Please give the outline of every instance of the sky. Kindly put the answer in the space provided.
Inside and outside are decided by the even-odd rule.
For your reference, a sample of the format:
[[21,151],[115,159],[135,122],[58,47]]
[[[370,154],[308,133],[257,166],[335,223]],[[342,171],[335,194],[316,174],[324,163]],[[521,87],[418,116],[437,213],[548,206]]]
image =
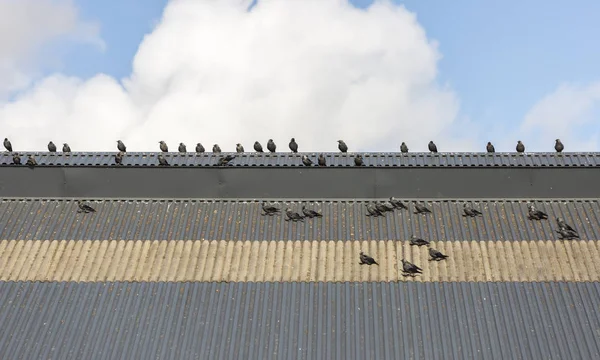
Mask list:
[[600,2],[589,0],[570,2],[554,0],[498,1],[287,0],[0,0],[0,136],[8,137],[17,151],[44,151],[49,140],[59,144],[68,142],[74,151],[116,151],[116,139],[122,139],[131,151],[156,151],[161,139],[174,151],[182,141],[191,149],[200,141],[209,150],[215,142],[225,151],[233,151],[239,141],[248,151],[257,139],[264,145],[271,137],[284,152],[291,137],[295,137],[302,151],[337,151],[337,139],[344,139],[352,151],[398,151],[401,142],[406,142],[411,151],[426,151],[429,140],[433,140],[441,151],[484,151],[487,141],[494,143],[497,151],[514,151],[517,140],[522,140],[528,151],[553,151],[554,141],[560,137],[567,151],[598,151],[600,143],[600,49],[596,46],[600,25],[594,14],[600,13]]

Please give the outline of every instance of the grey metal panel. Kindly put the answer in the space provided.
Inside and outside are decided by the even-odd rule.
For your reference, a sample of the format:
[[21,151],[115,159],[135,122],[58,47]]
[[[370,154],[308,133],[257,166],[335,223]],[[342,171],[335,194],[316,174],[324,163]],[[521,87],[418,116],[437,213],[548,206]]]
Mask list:
[[477,240],[551,240],[557,238],[555,218],[559,216],[578,230],[582,240],[598,240],[600,235],[600,203],[599,199],[579,200],[536,200],[532,202],[537,208],[547,212],[550,218],[546,221],[531,221],[527,219],[527,200],[478,200],[469,203],[483,212],[483,217],[465,218],[462,211],[464,202],[451,200],[417,200],[432,208],[433,214],[427,215],[414,214],[412,202],[405,201],[411,210],[398,210],[383,217],[366,217],[364,200],[330,201],[278,201],[278,207],[290,207],[300,213],[303,204],[310,208],[320,209],[325,217],[296,223],[285,221],[284,215],[262,216],[261,201],[253,200],[124,200],[96,199],[88,202],[98,211],[94,214],[77,214],[77,206],[73,199],[5,199],[0,201],[0,239],[11,240],[258,240],[406,240],[413,234],[432,240],[460,241]]
[[[437,154],[421,153],[362,153],[365,165],[369,167],[417,167],[421,166],[432,167],[469,167],[502,166],[551,167],[593,167],[600,166],[600,153],[528,153],[524,154],[510,153],[441,153]],[[299,153],[295,154],[287,153],[246,153],[242,154],[230,153],[215,154],[211,153],[198,154],[194,153],[188,153],[182,154],[174,152],[170,153],[162,153],[172,166],[214,166],[220,157],[229,154],[237,155],[236,159],[232,162],[232,166],[277,166],[302,166],[301,155],[308,155],[316,164],[316,159],[320,153]],[[115,166],[114,159],[115,152],[110,153],[98,152],[51,153],[47,152],[20,152],[24,164],[26,155],[32,154],[40,166]],[[158,152],[141,153],[137,152],[127,152],[123,161],[124,167],[149,166],[158,166],[157,158]],[[354,166],[354,157],[356,153],[343,154],[339,153],[324,153],[328,167],[347,166]],[[12,154],[3,151],[0,155],[0,166],[12,166]]]
[[0,345],[6,358],[73,358],[256,359],[468,359],[472,358],[591,359],[600,357],[599,318],[596,311],[600,306],[600,283],[283,283],[25,283],[1,282],[0,290]]
[[147,167],[125,168],[103,167],[39,167],[32,169],[25,167],[0,167],[0,197],[84,197],[145,198],[308,198],[334,199],[383,197],[438,198],[476,199],[481,198],[600,198],[600,168],[535,168],[481,167],[454,168],[414,167],[410,168],[392,167],[367,168],[341,167],[317,168],[293,167],[171,167],[165,168]]

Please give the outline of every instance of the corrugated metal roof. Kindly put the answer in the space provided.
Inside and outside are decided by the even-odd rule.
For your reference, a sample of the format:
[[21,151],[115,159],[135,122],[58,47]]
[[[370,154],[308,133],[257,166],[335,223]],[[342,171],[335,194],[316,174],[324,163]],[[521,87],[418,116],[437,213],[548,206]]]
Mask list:
[[417,200],[433,209],[432,215],[415,215],[412,206],[410,211],[401,210],[376,218],[366,216],[365,201],[325,201],[279,202],[300,212],[302,204],[321,210],[325,217],[296,223],[285,221],[284,216],[261,216],[260,201],[226,200],[97,200],[89,203],[99,211],[94,214],[78,214],[75,202],[68,199],[5,199],[0,201],[0,239],[11,240],[257,240],[406,240],[413,234],[435,241],[494,240],[544,240],[557,239],[555,217],[561,217],[578,230],[582,240],[600,240],[600,200],[553,200],[532,202],[540,209],[548,213],[550,221],[531,221],[527,219],[527,200],[485,200],[468,202],[483,212],[483,217],[473,218],[462,217],[462,201],[435,201]]
[[600,307],[600,283],[257,283],[11,283],[1,282],[0,287],[0,346],[3,356],[10,359],[67,359],[157,358],[164,359],[428,359],[600,359],[600,319],[597,312]]
[[[511,166],[530,167],[595,167],[600,166],[600,153],[527,153],[523,154],[513,153],[440,153],[436,154],[422,153],[363,153],[363,161],[367,167],[505,167]],[[219,158],[228,154],[233,154],[238,157],[228,166],[302,166],[301,156],[305,154],[309,156],[316,165],[319,153],[262,153],[246,153],[242,154],[228,153],[215,154],[211,153],[198,154],[194,153],[162,153],[172,166],[213,166],[217,164]],[[95,152],[52,153],[46,152],[18,152],[22,154],[33,154],[39,166],[115,166],[114,159],[115,152],[109,153]],[[161,153],[140,153],[128,152],[123,160],[124,166],[158,166],[157,156]],[[323,153],[326,159],[327,166],[354,166],[354,157],[356,153]],[[12,154],[4,152],[0,154],[0,166],[12,164]]]
[[[306,282],[417,281],[424,282],[447,281],[600,281],[600,241],[434,242],[430,246],[451,257],[442,262],[428,261],[429,255],[426,247],[410,246],[407,241],[156,241],[0,241],[0,280],[29,281],[72,281],[83,282],[106,281],[212,281],[243,282],[296,281]],[[423,268],[423,274],[414,278],[402,276],[402,257]],[[380,265],[366,266],[358,264],[361,250],[373,256]]]

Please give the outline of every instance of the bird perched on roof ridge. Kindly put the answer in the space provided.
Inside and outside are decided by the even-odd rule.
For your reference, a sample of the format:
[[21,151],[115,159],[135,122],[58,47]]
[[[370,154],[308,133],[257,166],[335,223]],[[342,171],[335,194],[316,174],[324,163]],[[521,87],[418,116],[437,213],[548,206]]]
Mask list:
[[253,147],[256,152],[263,153],[264,151],[262,145],[257,141],[256,140]]
[[379,265],[375,260],[374,258],[368,255],[361,251],[359,257],[359,261],[360,259],[359,265]]
[[186,153],[187,151],[186,145],[185,145],[182,141],[179,145],[178,149],[179,153]]
[[120,151],[121,152],[116,153],[114,157],[115,159],[115,164],[118,165],[122,165],[122,161],[124,156],[124,152]]
[[297,153],[298,151],[298,145],[296,141],[295,142],[295,138],[291,138],[289,145],[290,150],[294,153]]
[[120,152],[121,152],[125,153],[126,151],[126,147],[124,143],[123,144],[122,140],[117,140],[117,147],[119,151]]
[[236,146],[236,152],[239,153],[244,153],[244,148],[242,144],[241,143],[237,143]]
[[397,209],[403,209],[408,210],[408,207],[403,203],[399,200],[398,201],[394,196],[390,197],[390,203]]
[[225,156],[220,158],[217,165],[219,166],[223,166],[228,164],[237,156],[233,155],[227,155]]
[[205,152],[205,148],[204,147],[201,143],[197,143],[196,147],[195,149],[196,153],[203,153]]
[[347,153],[348,149],[348,147],[344,141],[342,140],[338,140],[338,149],[343,153]]
[[450,256],[446,255],[443,254],[439,251],[430,247],[428,251],[430,256],[429,262],[430,261],[440,261],[445,259],[449,257]]
[[264,212],[265,213],[261,215],[266,215],[271,216],[281,211],[280,210],[280,209],[273,205],[265,202],[263,202],[262,205],[262,209]]
[[402,142],[400,147],[401,153],[408,153],[409,151],[409,149],[405,143],[406,142]]
[[385,214],[383,213],[387,212],[391,210],[385,205],[381,202],[375,202],[375,207],[381,214]]
[[55,144],[51,141],[50,141],[47,146],[47,147],[50,153],[51,152],[56,152],[57,150],[57,148]]
[[523,143],[519,140],[516,146],[516,150],[518,153],[522,153],[525,152],[525,147]]
[[555,149],[557,153],[561,153],[564,149],[564,146],[560,139],[556,139],[555,144]]
[[94,213],[97,211],[89,205],[84,203],[80,200],[77,200],[77,204],[79,208],[80,209],[76,212],[90,213]]
[[416,245],[417,246],[421,246],[425,245],[429,246],[430,244],[430,242],[424,239],[418,237],[413,234],[411,236],[409,244],[412,246]]
[[221,153],[221,149],[219,145],[218,144],[214,144],[212,150],[213,153]]
[[71,150],[70,146],[66,143],[63,144],[62,152],[65,153],[70,153],[71,151]]
[[289,208],[287,208],[286,211],[286,217],[287,215],[286,221],[290,221],[290,220],[295,222],[304,220],[304,217],[298,213],[293,211]]
[[35,159],[32,155],[29,155],[26,164],[28,166],[33,167],[37,165],[37,161]]
[[463,210],[464,214],[463,216],[474,217],[480,216],[484,215],[479,211],[467,205],[469,204],[465,203],[463,206]]
[[426,207],[425,206],[418,203],[415,203],[414,207],[415,207],[416,212],[413,213],[418,214],[423,214],[432,213],[431,210]]
[[489,143],[488,141],[486,148],[487,152],[490,153],[495,153],[495,148],[490,141]]
[[361,154],[357,154],[354,159],[355,166],[362,166],[364,165],[363,158]]
[[162,152],[168,152],[168,147],[165,141],[159,141],[159,147]]
[[318,157],[318,165],[321,166],[326,166],[326,160],[323,154],[320,154]]
[[12,152],[13,150],[11,142],[7,139],[9,138],[5,138],[4,141],[4,146],[8,152]]
[[276,145],[272,139],[269,139],[267,144],[267,148],[271,153],[275,153],[276,151]]
[[431,153],[437,153],[438,151],[436,144],[432,141],[430,141],[428,145],[428,148]]
[[375,216],[375,217],[383,215],[383,211],[382,213],[375,205],[371,203],[367,203],[366,206],[367,212],[366,216]]
[[19,155],[17,154],[19,153],[14,153],[13,156],[13,164],[16,165],[21,165],[21,159]]
[[531,220],[537,220],[548,219],[548,215],[545,213],[541,211],[536,209],[534,205],[530,204],[528,207],[528,218]]
[[318,217],[322,217],[323,215],[319,212],[311,209],[307,209],[305,205],[302,205],[302,211],[305,217],[312,218]]
[[161,154],[159,154],[158,157],[159,166],[169,166],[169,164],[165,157]]
[[404,259],[402,259],[403,269],[402,268],[403,276],[415,276],[418,274],[422,274],[422,269],[416,265]]
[[311,166],[313,163],[311,159],[306,155],[302,155],[302,162],[304,166]]

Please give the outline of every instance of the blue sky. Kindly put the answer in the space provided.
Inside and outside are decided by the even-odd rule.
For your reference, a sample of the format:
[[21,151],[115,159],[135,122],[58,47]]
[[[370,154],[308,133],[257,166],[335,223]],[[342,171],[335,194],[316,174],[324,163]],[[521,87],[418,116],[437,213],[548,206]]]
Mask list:
[[[475,1],[469,0],[437,1],[407,0],[398,2],[417,15],[418,21],[425,29],[429,37],[437,40],[443,57],[439,64],[441,82],[449,85],[459,94],[462,114],[483,123],[510,123],[520,121],[533,104],[565,82],[585,84],[600,79],[600,50],[595,44],[600,33],[600,1],[582,0],[574,2],[537,0],[502,2],[498,1]],[[167,0],[77,0],[84,19],[100,21],[101,35],[107,45],[106,52],[100,53],[93,46],[79,46],[69,49],[69,56],[64,60],[63,72],[87,78],[101,71],[121,79],[131,72],[131,61],[143,36],[150,31],[162,13]],[[366,7],[373,1],[365,0],[352,0],[357,7]]]

